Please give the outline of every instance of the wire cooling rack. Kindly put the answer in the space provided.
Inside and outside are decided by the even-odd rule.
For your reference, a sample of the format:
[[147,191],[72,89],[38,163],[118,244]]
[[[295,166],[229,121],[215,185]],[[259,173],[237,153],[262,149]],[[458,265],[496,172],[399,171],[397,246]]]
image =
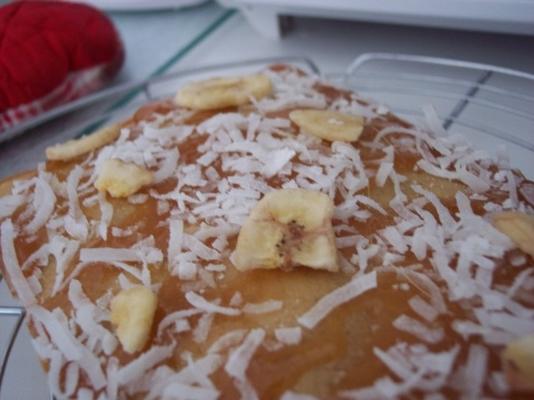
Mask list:
[[[386,106],[393,112],[416,123],[422,116],[421,105],[433,104],[446,132],[463,134],[477,147],[486,149],[491,153],[507,148],[514,166],[520,168],[529,178],[534,179],[534,95],[534,75],[500,67],[455,60],[399,54],[367,53],[355,59],[345,72],[325,74],[324,78],[337,85],[352,89]],[[136,83],[114,88],[68,106],[53,116],[58,117],[70,112],[85,109],[99,103],[105,103],[104,110],[81,124],[77,124],[67,129],[63,137],[75,137],[91,131],[101,125],[127,116],[140,105],[153,100],[173,95],[184,81],[217,75],[227,75],[255,71],[266,65],[274,63],[289,63],[315,74],[320,74],[318,67],[309,59],[297,57],[285,57],[256,60],[190,69]],[[11,380],[21,374],[28,375],[28,370],[33,368],[40,377],[30,381],[31,390],[28,399],[51,399],[39,365],[29,365],[25,360],[32,359],[38,364],[30,344],[28,335],[20,327],[26,313],[10,299],[5,283],[0,283],[0,347],[0,400],[23,399],[13,387]]]
[[430,104],[434,106],[445,129],[449,132],[463,135],[478,148],[486,150],[491,154],[506,152],[513,157],[512,166],[520,168],[527,177],[534,179],[534,95],[534,75],[523,72],[491,65],[439,58],[400,54],[378,53],[368,53],[356,58],[343,74],[327,74],[327,79],[341,86],[355,90],[361,95],[370,97],[379,102],[388,106],[394,113],[416,123],[422,116],[421,106]]

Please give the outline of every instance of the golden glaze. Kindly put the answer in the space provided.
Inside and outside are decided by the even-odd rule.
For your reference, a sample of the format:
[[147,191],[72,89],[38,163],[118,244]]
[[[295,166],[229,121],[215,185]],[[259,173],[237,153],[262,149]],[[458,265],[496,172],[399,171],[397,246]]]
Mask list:
[[[377,288],[336,309],[313,330],[304,329],[301,343],[271,352],[259,347],[246,373],[262,399],[276,398],[289,389],[314,394],[322,398],[331,398],[337,391],[371,385],[375,379],[388,373],[388,369],[373,355],[372,347],[387,348],[400,340],[410,343],[416,343],[414,337],[393,328],[392,322],[400,313],[413,314],[406,301],[415,294],[426,295],[411,284],[408,291],[400,290],[397,284],[409,281],[400,273],[380,272]],[[166,363],[177,370],[184,366],[180,353],[188,350],[196,357],[202,355],[217,338],[229,330],[262,326],[269,333],[279,326],[298,326],[296,319],[322,297],[351,278],[342,272],[330,273],[301,268],[285,271],[278,270],[239,272],[225,259],[227,271],[217,277],[217,289],[208,288],[202,295],[208,299],[221,298],[226,305],[234,293],[239,290],[247,302],[260,302],[272,299],[283,300],[283,310],[267,314],[230,317],[216,314],[207,342],[200,344],[193,341],[191,331],[180,333],[174,356]],[[154,235],[157,247],[165,253],[168,241],[167,214],[157,215],[156,200],[150,197],[144,204],[132,205],[125,200],[108,198],[115,208],[111,226],[126,228],[135,223],[138,232],[130,237],[117,238],[109,235],[107,242],[96,239],[82,247],[129,247],[143,237]],[[413,171],[417,155],[395,153],[395,169],[410,179],[401,187],[408,196],[415,196],[409,186],[414,181],[435,193],[452,213],[457,212],[453,194],[460,190],[467,190],[464,185]],[[172,334],[167,331],[160,340],[154,335],[159,322],[168,313],[190,307],[179,287],[183,284],[177,277],[171,277],[165,265],[152,265],[152,281],[162,284],[158,297],[158,305],[152,331],[152,344],[168,343]],[[115,294],[120,289],[117,280],[119,271],[103,263],[94,263],[77,275],[86,294],[94,301],[111,289]],[[51,264],[43,269],[43,291],[39,296],[39,302],[48,309],[60,307],[69,315],[71,308],[65,289],[55,296],[49,297],[56,268]],[[366,126],[360,140],[355,144],[366,167],[383,157],[383,153],[362,146],[361,142],[371,140],[382,125],[402,122],[389,114],[385,119]],[[451,315],[440,315],[433,325],[444,327],[448,338],[428,348],[434,351],[449,349],[458,335],[449,328],[452,319],[465,318],[468,313],[457,304],[447,303]],[[154,114],[163,114],[176,108],[169,100],[144,106],[122,125],[133,127],[140,121],[151,119]],[[352,227],[365,236],[394,223],[392,213],[384,216],[374,212],[371,220],[364,222],[352,221]],[[199,156],[196,147],[206,139],[204,135],[194,134],[179,146],[180,162],[190,163]],[[221,367],[212,377],[224,400],[237,398],[238,394],[231,380]],[[36,241],[28,243],[20,236],[16,242],[17,255],[21,263],[47,239],[42,228]],[[393,195],[391,182],[378,189],[372,180],[366,194],[386,208]],[[495,272],[496,284],[508,285],[524,267],[508,268],[508,254]],[[65,179],[72,167],[82,161],[82,157],[69,162],[47,162],[46,169]],[[499,347],[491,347],[490,370],[501,366]],[[172,190],[177,183],[174,179],[150,187],[160,193]],[[185,123],[199,123],[216,112],[197,112]],[[136,357],[121,351],[120,346],[114,354],[123,365]],[[331,99],[346,93],[321,85],[321,90]],[[89,219],[99,219],[99,210],[96,206],[82,209]],[[464,342],[457,364],[465,361],[468,344],[478,340]],[[474,212],[482,213],[483,201],[472,201]],[[502,200],[506,193],[492,192],[489,200]],[[0,195],[7,193],[10,179],[0,184]],[[412,255],[407,254],[405,265],[418,261]],[[281,185],[277,177],[267,181],[274,187]],[[291,110],[272,114],[286,117]],[[422,264],[427,272],[431,269],[426,259]],[[229,248],[234,248],[235,237],[230,240]],[[351,258],[352,252],[345,251],[344,257]],[[220,166],[215,162],[214,167],[222,174]],[[194,316],[191,320],[194,327],[198,317]],[[345,221],[333,220],[333,226]],[[185,230],[194,230],[194,226],[187,226]],[[146,194],[148,188],[139,191]]]

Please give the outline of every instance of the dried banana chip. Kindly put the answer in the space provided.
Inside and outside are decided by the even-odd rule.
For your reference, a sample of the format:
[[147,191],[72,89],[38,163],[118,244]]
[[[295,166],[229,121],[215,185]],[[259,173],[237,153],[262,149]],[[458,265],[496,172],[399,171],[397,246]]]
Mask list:
[[300,189],[288,189],[271,192],[265,195],[257,204],[240,230],[233,259],[236,267],[241,271],[259,268],[267,269],[288,268],[299,265],[321,270],[338,271],[334,232],[331,223],[333,212],[333,204],[330,198],[323,193]]
[[272,87],[270,79],[266,76],[261,74],[230,78],[217,78],[191,83],[182,88],[177,94],[175,100],[178,105],[198,110],[208,110],[241,105],[249,102],[251,97],[258,99],[272,94]]
[[120,135],[120,124],[114,124],[98,130],[91,134],[59,144],[46,148],[46,156],[48,160],[55,161],[67,161],[97,149],[115,140]]
[[153,173],[144,168],[132,163],[126,163],[122,161],[114,159],[110,159],[105,161],[98,177],[95,183],[95,187],[102,192],[107,191],[113,197],[126,197],[135,193],[144,186],[153,182]]
[[151,290],[143,286],[137,286],[132,288],[124,290],[114,297],[111,303],[111,311],[110,315],[111,321],[116,327],[116,332],[120,342],[125,351],[129,353],[135,353],[143,348],[149,336],[157,304],[157,297]]
[[324,110],[294,110],[289,115],[290,119],[304,132],[329,141],[339,141],[352,142],[357,140],[363,131],[364,121],[362,117],[340,113],[339,112]]

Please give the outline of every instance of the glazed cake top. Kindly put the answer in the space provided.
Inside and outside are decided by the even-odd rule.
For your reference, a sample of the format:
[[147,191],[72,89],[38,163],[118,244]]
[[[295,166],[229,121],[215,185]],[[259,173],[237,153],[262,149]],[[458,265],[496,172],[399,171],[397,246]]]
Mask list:
[[[2,268],[12,290],[28,310],[34,346],[46,366],[52,390],[57,396],[101,399],[130,398],[299,398],[297,392],[324,398],[376,398],[441,393],[445,395],[500,396],[525,388],[523,352],[534,331],[532,247],[534,184],[512,169],[504,157],[493,159],[486,152],[472,149],[462,138],[444,132],[431,106],[425,109],[426,123],[414,127],[391,114],[384,106],[329,85],[288,66],[275,66],[243,83],[247,77],[211,82],[224,88],[199,102],[199,92],[183,90],[181,97],[144,106],[129,119],[88,139],[49,149],[47,161],[36,172],[9,182],[10,192],[0,199]],[[268,267],[250,261],[270,250],[272,234],[247,246],[239,246],[246,226],[256,228],[260,200],[273,193],[282,193],[278,202],[262,200],[268,215],[299,209],[289,222],[290,244],[275,244],[285,258]],[[118,295],[141,285],[155,298],[151,316],[143,322],[141,345],[128,348],[135,325],[120,331],[129,301],[113,317],[113,304]],[[306,247],[299,239],[306,231],[305,215],[326,215],[319,223],[328,243]],[[342,124],[363,128],[348,140],[333,133]],[[243,99],[233,92],[227,104],[227,88],[254,86]],[[306,124],[292,111],[331,110],[333,114],[305,116]],[[322,193],[332,206],[316,207],[316,198],[308,193]],[[134,314],[148,303],[128,309]],[[324,253],[334,245],[334,256]]]

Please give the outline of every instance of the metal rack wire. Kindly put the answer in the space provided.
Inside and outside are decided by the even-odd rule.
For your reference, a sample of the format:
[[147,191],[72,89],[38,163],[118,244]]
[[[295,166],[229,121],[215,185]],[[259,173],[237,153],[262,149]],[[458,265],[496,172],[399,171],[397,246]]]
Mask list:
[[16,319],[15,325],[12,330],[6,347],[2,353],[2,358],[0,362],[0,387],[3,380],[4,375],[7,368],[7,363],[9,359],[10,354],[13,347],[15,337],[16,337],[23,321],[26,313],[24,309],[20,307],[10,307],[0,306],[0,317],[4,318],[7,317],[15,317]]
[[[326,74],[325,78],[336,84],[358,91],[361,95],[370,97],[387,106],[394,112],[408,119],[416,119],[421,116],[420,105],[427,103],[434,104],[445,129],[450,132],[460,133],[475,141],[480,146],[492,149],[501,144],[509,146],[514,158],[514,163],[528,175],[533,166],[534,144],[534,98],[534,75],[495,66],[454,60],[400,54],[368,53],[356,58],[344,73]],[[87,132],[108,121],[121,118],[143,103],[172,95],[181,82],[205,76],[231,74],[254,70],[271,63],[290,63],[315,74],[321,73],[313,61],[299,57],[286,57],[255,60],[183,70],[172,74],[114,88],[63,107],[49,114],[49,119],[102,102],[108,102],[107,111],[69,129],[69,137],[75,137]],[[23,309],[16,307],[4,307],[0,305],[0,319],[17,317],[16,324],[10,335],[0,363],[0,399],[2,399],[2,379],[9,364],[9,357],[25,314]]]
[[[534,152],[534,98],[534,75],[528,73],[491,65],[439,58],[412,55],[381,53],[369,53],[356,58],[347,69],[345,73],[329,76],[334,80],[363,94],[367,94],[389,106],[394,112],[407,116],[420,116],[420,106],[425,103],[441,103],[438,113],[442,120],[445,129],[466,134],[464,128],[475,130],[483,134],[495,137],[507,144],[514,144],[530,152]],[[486,115],[490,115],[491,124],[489,124]]]

